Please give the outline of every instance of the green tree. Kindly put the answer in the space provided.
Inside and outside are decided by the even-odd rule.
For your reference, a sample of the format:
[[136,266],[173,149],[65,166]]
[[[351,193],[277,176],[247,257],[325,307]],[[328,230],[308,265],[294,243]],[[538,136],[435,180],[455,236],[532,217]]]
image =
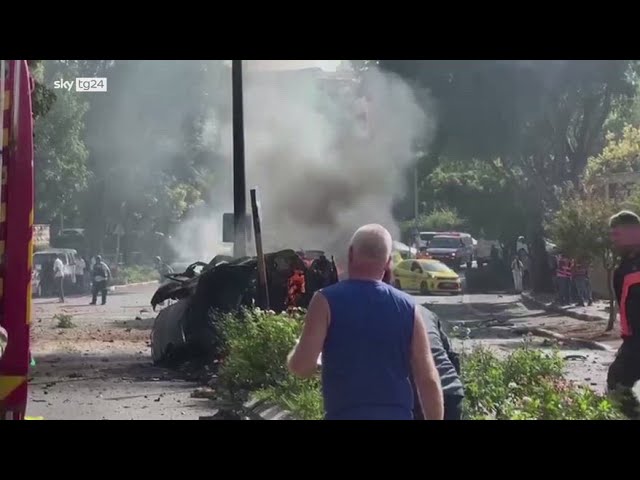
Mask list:
[[557,189],[567,181],[576,181],[584,171],[588,159],[600,149],[604,141],[603,125],[614,109],[634,96],[636,90],[634,73],[638,66],[638,62],[617,60],[593,61],[421,61],[386,60],[377,62],[382,68],[397,73],[419,87],[429,89],[436,105],[439,126],[434,143],[439,157],[494,162],[498,158],[519,191],[520,201],[528,206],[526,235],[532,240],[534,289],[540,290],[549,282],[544,241],[544,223],[546,214],[558,207]]
[[223,117],[227,112],[227,104],[219,101],[221,96],[211,94],[217,88],[223,88],[230,71],[220,61],[82,61],[82,71],[109,78],[109,92],[89,95],[90,107],[87,123],[87,142],[90,151],[89,164],[92,174],[84,215],[93,249],[104,249],[103,241],[117,224],[123,225],[126,233],[123,246],[125,257],[131,240],[147,232],[168,232],[193,209],[207,200],[207,191],[211,186],[213,169],[221,159],[214,154],[221,131],[212,124],[213,119]]
[[30,73],[34,80],[35,87],[32,93],[32,107],[33,115],[36,120],[49,111],[56,99],[56,96],[52,89],[44,83],[44,60],[29,60],[28,62]]
[[88,107],[86,100],[75,92],[61,89],[51,92],[48,87],[57,78],[74,78],[77,71],[70,62],[55,60],[35,65],[33,71],[36,82],[36,102],[35,139],[36,217],[38,222],[50,223],[59,218],[61,228],[65,218],[74,219],[78,213],[78,197],[86,188],[89,175],[87,164],[88,152],[83,140],[84,126],[84,117]]
[[436,231],[434,232],[448,231],[465,230],[467,225],[466,220],[460,216],[455,209],[447,208],[435,209],[429,213],[420,215],[416,220],[410,220],[403,223],[403,230],[408,231],[416,227],[421,231]]
[[636,173],[640,172],[640,127],[630,125],[626,125],[622,130],[621,134],[608,133],[606,137],[607,143],[601,153],[594,157],[590,158],[585,172],[585,180],[590,183],[594,183],[610,175],[619,174]]
[[610,239],[608,223],[609,219],[616,211],[616,206],[612,201],[605,199],[600,195],[594,194],[593,190],[570,188],[565,191],[561,200],[560,207],[553,216],[549,224],[549,229],[551,234],[561,251],[573,258],[587,259],[591,261],[600,261],[607,272],[607,283],[609,291],[610,305],[610,315],[607,330],[612,330],[616,316],[615,299],[612,283],[612,274],[616,263]]
[[445,161],[430,175],[425,183],[422,196],[434,203],[440,202],[453,207],[465,218],[469,219],[468,225],[472,233],[482,238],[499,240],[508,251],[514,250],[516,237],[526,231],[526,220],[528,213],[528,205],[519,199],[518,183],[512,182],[509,174],[498,161],[492,162],[475,160],[470,162]]

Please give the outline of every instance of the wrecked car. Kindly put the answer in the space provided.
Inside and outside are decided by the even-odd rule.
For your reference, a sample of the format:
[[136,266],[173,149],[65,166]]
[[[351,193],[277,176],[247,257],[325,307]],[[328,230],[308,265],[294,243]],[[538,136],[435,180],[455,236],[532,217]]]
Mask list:
[[[154,309],[169,299],[177,301],[160,311],[154,323],[151,340],[153,361],[157,364],[175,365],[191,360],[206,363],[213,361],[219,353],[220,345],[216,323],[225,314],[261,305],[258,284],[258,262],[256,257],[244,257],[235,259],[227,256],[216,256],[207,265],[200,262],[190,265],[184,272],[165,276],[171,281],[159,287],[150,301]],[[308,264],[293,249],[264,254],[270,309],[278,313],[293,307],[306,308],[315,292],[338,281],[335,263],[323,254]]]

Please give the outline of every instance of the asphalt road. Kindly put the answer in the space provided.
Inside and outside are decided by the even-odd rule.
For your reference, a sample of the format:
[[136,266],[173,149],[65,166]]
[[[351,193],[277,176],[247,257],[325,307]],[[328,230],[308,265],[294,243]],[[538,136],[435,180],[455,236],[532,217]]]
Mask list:
[[[215,413],[209,401],[189,397],[198,385],[178,378],[170,371],[154,367],[150,360],[149,337],[154,315],[148,302],[157,286],[153,285],[118,290],[109,296],[107,306],[89,306],[90,296],[70,297],[64,305],[53,299],[34,299],[32,331],[32,353],[36,360],[29,386],[28,416],[43,416],[45,420],[66,419],[111,419],[115,420],[168,419],[194,419]],[[70,328],[58,328],[59,318],[55,315],[69,315],[74,326]]]

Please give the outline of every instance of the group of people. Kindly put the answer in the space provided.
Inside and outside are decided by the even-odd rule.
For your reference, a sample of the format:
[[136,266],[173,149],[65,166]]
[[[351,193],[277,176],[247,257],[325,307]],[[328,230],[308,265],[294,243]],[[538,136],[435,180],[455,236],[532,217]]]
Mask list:
[[573,259],[560,253],[555,258],[555,289],[557,296],[557,302],[561,305],[568,305],[574,303],[579,306],[592,305],[593,301],[593,297],[589,273],[589,261],[586,259]]
[[[76,260],[76,285],[79,286],[79,291],[84,293],[86,286],[86,278],[89,278],[92,289],[92,300],[91,305],[96,305],[98,294],[101,294],[102,305],[106,304],[107,293],[108,289],[108,283],[112,276],[109,268],[100,255],[97,255],[91,259],[89,268],[85,259],[81,257]],[[57,254],[52,265],[52,272],[54,285],[54,289],[58,296],[60,304],[65,302],[65,267],[62,254]]]
[[[318,358],[322,357],[322,389],[326,419],[417,420],[461,419],[464,390],[460,377],[460,364],[435,315],[424,307],[418,306],[410,295],[392,287],[392,242],[390,233],[381,226],[373,224],[360,227],[352,237],[349,248],[347,279],[316,292],[308,308],[302,333],[298,342],[288,357],[288,368],[295,375],[308,378],[317,372]],[[622,345],[608,371],[607,388],[629,418],[640,419],[640,405],[632,390],[640,378],[640,217],[632,212],[622,211],[611,218],[609,223],[614,245],[621,258],[621,263],[614,273],[614,287],[620,311]],[[567,300],[568,280],[574,284],[582,303],[592,302],[586,262],[570,261],[563,257],[558,266],[562,273],[558,288]]]

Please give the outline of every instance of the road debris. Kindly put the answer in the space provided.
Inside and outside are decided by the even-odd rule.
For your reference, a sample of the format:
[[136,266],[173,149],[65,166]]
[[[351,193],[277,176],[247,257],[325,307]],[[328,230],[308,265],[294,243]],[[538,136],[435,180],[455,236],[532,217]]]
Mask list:
[[191,395],[192,398],[197,398],[216,399],[217,397],[216,391],[214,389],[207,387],[203,387],[195,390]]

